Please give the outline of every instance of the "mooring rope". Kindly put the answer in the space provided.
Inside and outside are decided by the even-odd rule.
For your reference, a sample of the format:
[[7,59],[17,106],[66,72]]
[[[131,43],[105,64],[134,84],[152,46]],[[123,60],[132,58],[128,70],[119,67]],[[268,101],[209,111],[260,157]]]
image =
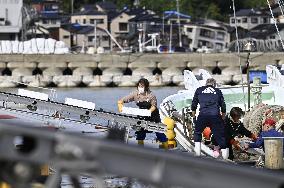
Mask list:
[[281,0],[277,0],[277,2],[279,6],[282,16],[284,16],[283,11],[283,7],[282,9],[283,3]]
[[273,13],[269,0],[267,0],[267,3],[269,7],[270,11],[274,24],[277,31],[277,33],[279,37],[282,47],[283,51],[284,49],[284,44],[281,36],[278,28],[276,20],[273,14]]

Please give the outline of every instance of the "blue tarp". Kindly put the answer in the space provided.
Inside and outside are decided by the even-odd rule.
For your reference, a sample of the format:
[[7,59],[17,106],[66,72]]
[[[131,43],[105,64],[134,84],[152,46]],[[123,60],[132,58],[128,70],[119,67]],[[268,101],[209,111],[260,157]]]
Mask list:
[[185,18],[189,18],[190,20],[191,16],[183,14],[179,12],[175,11],[165,11],[164,13],[165,17],[170,17],[168,16],[174,15],[178,16],[178,15]]
[[261,79],[261,83],[267,83],[267,75],[266,71],[256,70],[252,70],[249,72],[249,76],[250,82],[253,82],[253,78],[256,77],[260,77]]

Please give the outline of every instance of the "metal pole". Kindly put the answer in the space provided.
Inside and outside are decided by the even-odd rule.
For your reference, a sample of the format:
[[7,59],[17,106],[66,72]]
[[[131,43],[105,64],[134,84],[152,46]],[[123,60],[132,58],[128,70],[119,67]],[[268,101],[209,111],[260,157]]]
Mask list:
[[249,60],[250,52],[248,52],[246,65],[247,69],[247,78],[248,92],[248,112],[250,109],[250,85],[249,70],[250,67],[249,62],[250,64]]
[[94,33],[95,37],[94,35],[95,38],[94,43],[94,48],[97,49],[97,27],[96,29],[97,25],[97,20],[95,20],[94,24],[95,24]]
[[164,22],[165,22],[164,13],[163,14],[163,19],[162,30],[163,38],[165,33]]
[[169,48],[169,52],[172,52],[172,21],[170,24],[170,35]]
[[73,15],[74,9],[74,0],[71,0],[71,12]]
[[178,26],[179,40],[179,46],[182,47],[181,37],[180,26],[180,20],[179,7],[179,0],[177,0],[177,6],[178,20]]

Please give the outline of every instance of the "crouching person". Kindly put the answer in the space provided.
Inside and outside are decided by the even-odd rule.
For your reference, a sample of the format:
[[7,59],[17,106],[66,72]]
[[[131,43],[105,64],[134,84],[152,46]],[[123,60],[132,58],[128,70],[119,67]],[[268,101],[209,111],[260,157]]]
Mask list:
[[[267,137],[284,137],[283,133],[276,131],[275,127],[276,123],[276,121],[275,120],[271,118],[267,118],[263,124],[262,132],[260,134],[258,139],[254,142],[246,145],[246,149],[251,148],[261,148],[261,146],[264,150],[264,138]],[[284,150],[284,145],[283,147],[283,152]]]

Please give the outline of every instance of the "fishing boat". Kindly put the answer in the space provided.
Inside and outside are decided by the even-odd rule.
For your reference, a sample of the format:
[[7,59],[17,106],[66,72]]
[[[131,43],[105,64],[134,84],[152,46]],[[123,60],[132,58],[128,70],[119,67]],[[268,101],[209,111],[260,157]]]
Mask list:
[[[194,152],[193,130],[194,126],[190,115],[191,113],[191,104],[195,91],[197,88],[205,85],[207,79],[212,77],[209,72],[203,69],[200,69],[198,74],[194,75],[191,71],[187,70],[184,71],[184,79],[185,89],[178,91],[178,93],[169,96],[164,99],[160,105],[160,114],[163,119],[167,118],[172,118],[176,120],[176,129],[175,127],[176,138],[183,148],[190,152]],[[268,85],[263,85],[257,86],[259,92],[257,97],[253,91],[250,97],[252,105],[258,99],[256,98],[261,96],[261,103],[269,105],[273,105],[284,106],[284,102],[282,98],[284,90],[284,85],[282,85],[284,77],[275,66],[268,65],[266,68]],[[222,91],[226,104],[226,108],[228,112],[233,107],[240,107],[246,112],[248,104],[248,89],[245,85],[239,86],[226,86],[224,87],[219,85],[218,88]],[[201,150],[203,153],[203,155],[214,156],[213,152],[213,148],[209,147],[203,143],[201,146]],[[256,130],[260,130],[258,127]]]

